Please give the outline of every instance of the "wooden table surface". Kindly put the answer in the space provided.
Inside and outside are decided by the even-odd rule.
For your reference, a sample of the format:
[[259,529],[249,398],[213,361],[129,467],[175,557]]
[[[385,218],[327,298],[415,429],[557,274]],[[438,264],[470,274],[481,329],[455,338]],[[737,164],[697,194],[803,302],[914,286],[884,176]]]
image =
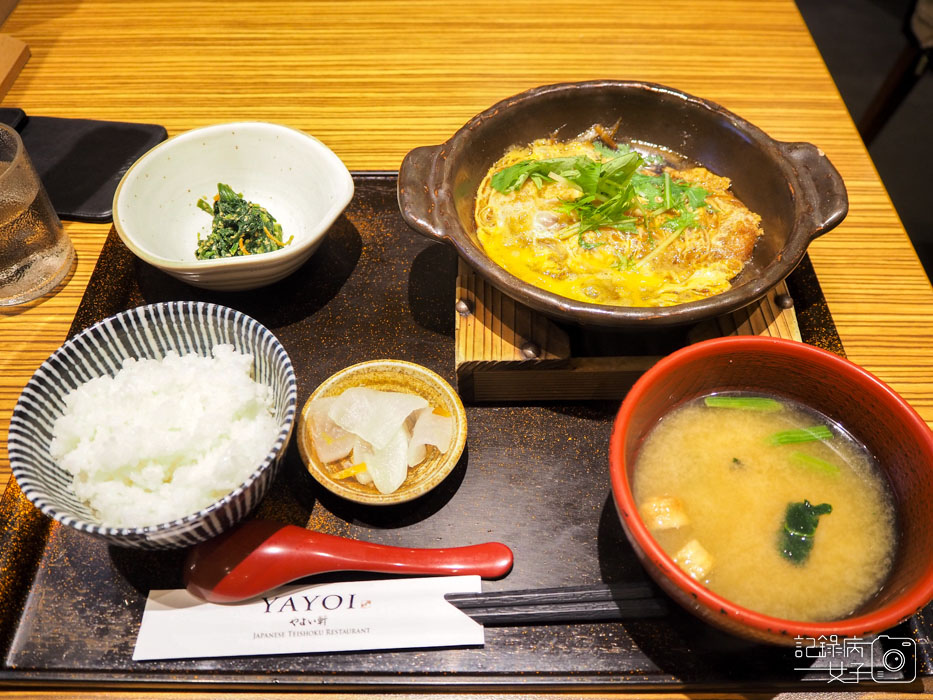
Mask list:
[[[828,72],[792,0],[667,0],[663,3],[494,0],[443,3],[432,0],[331,2],[227,0],[223,3],[167,0],[138,3],[109,0],[21,0],[0,31],[28,43],[32,56],[1,103],[36,115],[159,123],[172,135],[206,124],[238,120],[267,120],[306,130],[328,144],[352,170],[395,170],[410,148],[443,141],[472,116],[498,100],[539,84],[602,78],[637,79],[662,83],[722,104],[783,141],[810,141],[822,148],[841,173],[849,190],[850,212],[843,225],[810,246],[810,255],[848,356],[890,384],[933,426],[933,291]],[[79,257],[74,273],[56,291],[28,305],[0,309],[0,427],[5,436],[12,407],[35,368],[64,340],[110,225],[65,223]],[[0,446],[0,489],[10,480],[5,439]]]

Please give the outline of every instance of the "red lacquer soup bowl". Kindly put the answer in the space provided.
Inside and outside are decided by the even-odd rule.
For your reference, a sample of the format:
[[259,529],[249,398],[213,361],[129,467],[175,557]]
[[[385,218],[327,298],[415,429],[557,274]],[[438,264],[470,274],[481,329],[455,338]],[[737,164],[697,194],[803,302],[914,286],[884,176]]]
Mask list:
[[[610,468],[613,496],[627,537],[646,569],[668,595],[701,619],[731,633],[760,642],[794,645],[794,637],[817,638],[821,636],[860,637],[884,631],[909,617],[933,598],[933,432],[908,403],[878,378],[844,358],[803,343],[754,335],[710,340],[683,348],[661,360],[640,378],[627,395],[616,418],[610,444]],[[744,608],[714,593],[682,571],[661,548],[639,516],[631,487],[635,460],[647,436],[663,416],[685,402],[712,392],[747,391],[791,399],[817,410],[844,427],[871,452],[884,472],[894,497],[897,519],[897,546],[891,572],[879,590],[859,608],[840,620],[806,622],[772,617]]]

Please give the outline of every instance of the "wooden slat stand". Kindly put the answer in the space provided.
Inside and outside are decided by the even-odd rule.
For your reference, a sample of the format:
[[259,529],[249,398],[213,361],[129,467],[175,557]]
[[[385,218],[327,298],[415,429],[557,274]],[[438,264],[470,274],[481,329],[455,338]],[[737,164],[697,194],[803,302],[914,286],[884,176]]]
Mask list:
[[[461,260],[458,267],[455,344],[455,359],[459,393],[466,402],[500,402],[596,399],[621,399],[636,379],[659,359],[660,355],[641,354],[593,357],[573,357],[568,332],[540,314],[515,301],[495,288],[472,270]],[[686,334],[686,343],[727,335],[763,335],[801,340],[792,300],[783,281],[757,304],[692,328]]]

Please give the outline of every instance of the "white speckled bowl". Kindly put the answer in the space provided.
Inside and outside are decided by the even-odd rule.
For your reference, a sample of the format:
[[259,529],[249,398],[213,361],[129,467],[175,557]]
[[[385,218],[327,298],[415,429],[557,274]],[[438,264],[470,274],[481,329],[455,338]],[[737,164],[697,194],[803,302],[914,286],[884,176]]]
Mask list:
[[[264,286],[284,278],[304,263],[322,242],[326,232],[349,203],[354,193],[353,181],[345,165],[330,149],[312,136],[285,126],[258,121],[207,126],[180,134],[151,149],[129,168],[116,189],[113,205],[114,225],[119,236],[131,251],[146,262],[191,285],[207,289],[225,291],[247,290]],[[196,260],[195,253],[199,233],[203,236],[210,232],[211,216],[197,207],[199,197],[213,198],[220,182],[227,184],[247,199],[266,207],[282,226],[284,238],[294,237],[291,243],[276,252],[213,260]]]

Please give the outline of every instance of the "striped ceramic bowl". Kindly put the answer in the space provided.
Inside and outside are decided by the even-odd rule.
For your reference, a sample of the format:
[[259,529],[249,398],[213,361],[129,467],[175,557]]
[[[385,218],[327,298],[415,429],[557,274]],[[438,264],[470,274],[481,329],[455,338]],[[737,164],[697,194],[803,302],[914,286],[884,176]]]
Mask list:
[[[252,318],[230,308],[202,302],[166,302],[124,311],[92,326],[66,342],[40,366],[22,392],[11,419],[8,444],[12,472],[25,496],[41,511],[64,524],[122,546],[149,549],[166,549],[190,545],[217,535],[246,516],[263,497],[274,478],[292,432],[296,414],[297,390],[294,371],[288,354],[273,333]],[[53,461],[49,452],[54,421],[63,413],[65,395],[92,377],[116,374],[125,358],[162,358],[171,349],[181,355],[193,353],[208,357],[216,344],[232,344],[236,350],[253,355],[253,378],[273,388],[274,411],[279,428],[275,443],[247,479],[231,493],[199,511],[165,523],[143,527],[112,527],[103,522],[73,493],[71,475]]]

